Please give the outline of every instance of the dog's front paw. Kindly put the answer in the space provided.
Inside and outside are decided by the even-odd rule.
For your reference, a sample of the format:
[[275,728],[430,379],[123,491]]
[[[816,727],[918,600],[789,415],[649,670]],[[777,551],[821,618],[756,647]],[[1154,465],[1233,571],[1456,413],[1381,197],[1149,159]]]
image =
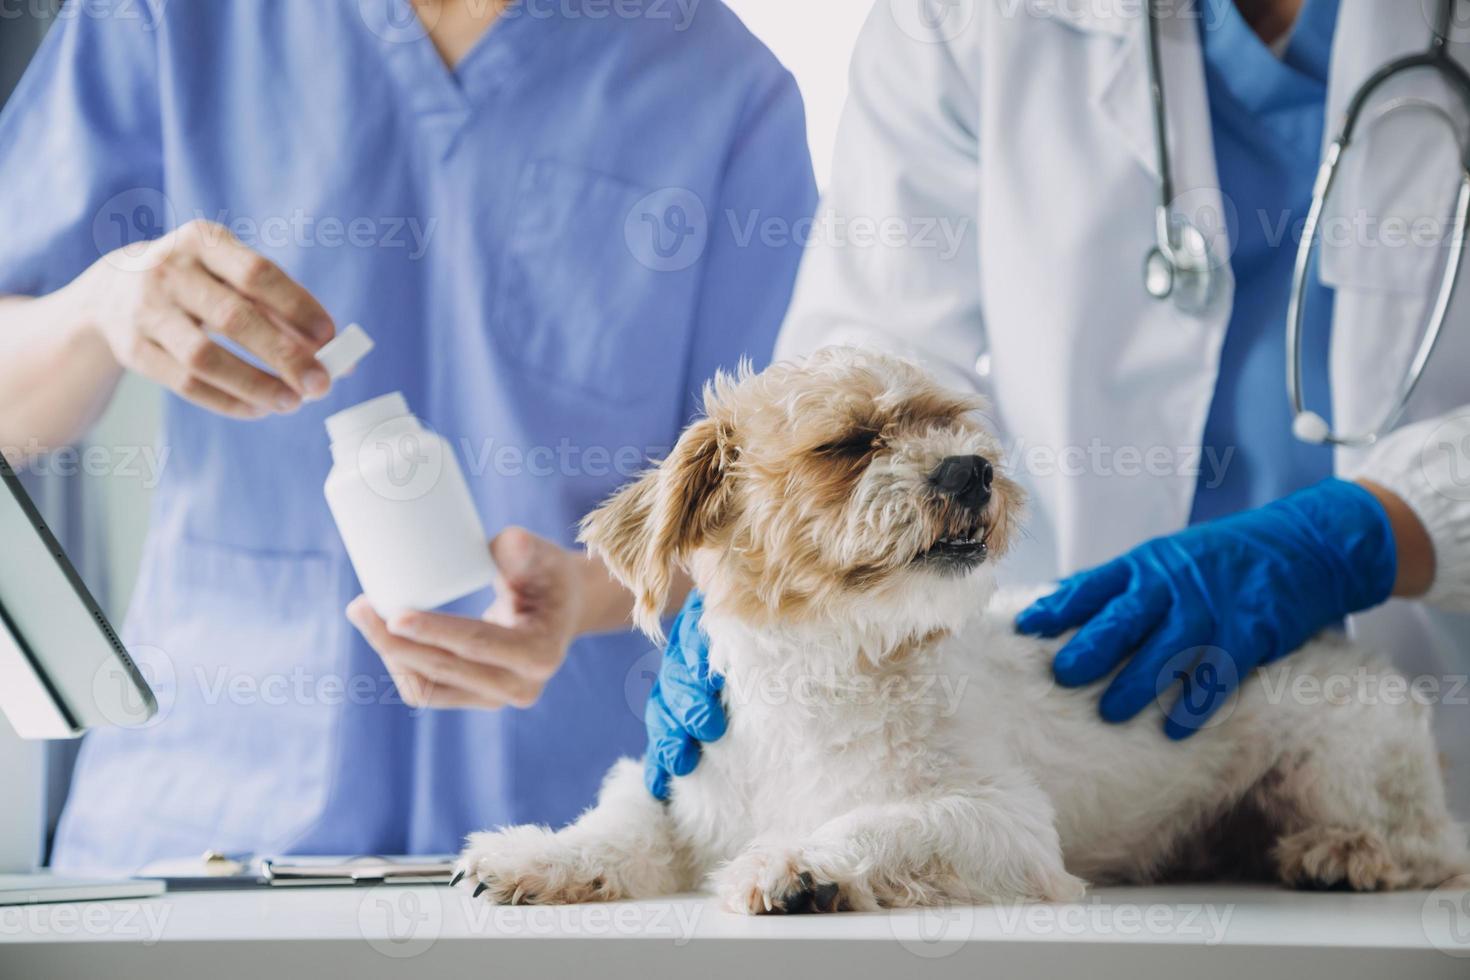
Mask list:
[[473,895],[496,904],[570,904],[613,900],[621,896],[612,894],[605,875],[590,867],[582,851],[548,828],[535,826],[519,826],[497,831],[472,834],[457,864],[453,884],[472,890]]
[[756,848],[742,854],[715,872],[712,882],[716,892],[731,911],[746,914],[789,914],[851,910],[867,903],[861,902],[849,887],[827,879],[805,862],[798,850],[782,848]]

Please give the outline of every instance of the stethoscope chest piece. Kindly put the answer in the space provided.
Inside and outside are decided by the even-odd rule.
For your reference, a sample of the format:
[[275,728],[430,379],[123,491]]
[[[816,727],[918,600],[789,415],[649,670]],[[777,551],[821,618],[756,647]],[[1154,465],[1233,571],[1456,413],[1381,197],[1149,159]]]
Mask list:
[[1155,243],[1146,256],[1144,278],[1146,292],[1157,300],[1171,300],[1182,313],[1198,317],[1209,311],[1217,293],[1220,276],[1213,260],[1208,238],[1193,221],[1173,216],[1175,201],[1172,157],[1169,148],[1166,101],[1162,75],[1162,59],[1156,21],[1160,15],[1155,5],[1159,0],[1147,0],[1148,6],[1144,19],[1159,182],[1159,199],[1155,211]]
[[1148,294],[1158,300],[1172,300],[1181,311],[1191,315],[1199,315],[1208,311],[1215,298],[1219,276],[1214,264],[1207,238],[1199,228],[1191,223],[1173,219],[1166,234],[1160,234],[1159,243],[1147,253],[1145,264],[1145,284]]
[[1147,253],[1145,268],[1145,283],[1148,294],[1156,300],[1167,300],[1173,293],[1175,276],[1173,265],[1164,255],[1161,249],[1154,247]]

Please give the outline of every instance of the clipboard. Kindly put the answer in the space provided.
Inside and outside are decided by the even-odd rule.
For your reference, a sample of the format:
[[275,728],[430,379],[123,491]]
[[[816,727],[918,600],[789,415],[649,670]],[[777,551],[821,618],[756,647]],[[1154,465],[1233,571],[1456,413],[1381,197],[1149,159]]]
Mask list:
[[350,886],[387,884],[398,885],[448,885],[452,879],[455,865],[454,859],[395,858],[378,856],[367,856],[348,859],[261,859],[260,876],[267,885],[281,887],[322,886]]
[[298,856],[269,858],[258,858],[248,855],[229,855],[212,849],[199,858],[156,861],[138,871],[140,878],[163,880],[171,891],[227,890],[271,886],[280,887],[329,886],[346,887],[383,884],[408,885],[418,884],[431,885],[448,884],[453,876],[455,857],[451,855],[400,857],[379,856],[335,857]]

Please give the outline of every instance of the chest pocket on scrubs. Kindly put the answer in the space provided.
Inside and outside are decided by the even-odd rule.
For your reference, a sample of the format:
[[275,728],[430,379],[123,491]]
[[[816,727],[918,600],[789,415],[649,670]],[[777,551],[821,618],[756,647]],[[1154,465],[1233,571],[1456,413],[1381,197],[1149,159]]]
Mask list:
[[119,738],[113,760],[100,759],[104,779],[129,783],[129,797],[147,802],[150,822],[179,825],[191,839],[205,833],[212,847],[229,851],[284,847],[319,818],[328,795],[341,692],[346,686],[338,559],[324,554],[272,554],[186,540],[170,546],[167,554],[149,554],[128,627],[129,642],[141,645],[145,673],[158,689],[161,716],[141,734],[147,745]]
[[526,165],[518,189],[519,204],[500,279],[497,331],[506,339],[504,353],[551,379],[566,381],[590,393],[618,402],[631,402],[657,388],[657,378],[682,370],[685,354],[684,330],[697,280],[697,262],[673,269],[643,255],[637,211],[649,192],[617,178],[570,165],[542,160]]

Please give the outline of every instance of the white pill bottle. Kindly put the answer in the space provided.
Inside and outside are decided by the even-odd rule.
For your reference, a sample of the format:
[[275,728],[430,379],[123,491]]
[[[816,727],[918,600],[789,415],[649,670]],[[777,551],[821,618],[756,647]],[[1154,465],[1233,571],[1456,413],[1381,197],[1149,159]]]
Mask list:
[[357,405],[326,419],[334,465],[325,484],[325,496],[355,571],[372,606],[384,619],[407,610],[430,610],[489,586],[495,577],[484,528],[450,443],[424,426],[410,411],[403,394],[395,392]]

